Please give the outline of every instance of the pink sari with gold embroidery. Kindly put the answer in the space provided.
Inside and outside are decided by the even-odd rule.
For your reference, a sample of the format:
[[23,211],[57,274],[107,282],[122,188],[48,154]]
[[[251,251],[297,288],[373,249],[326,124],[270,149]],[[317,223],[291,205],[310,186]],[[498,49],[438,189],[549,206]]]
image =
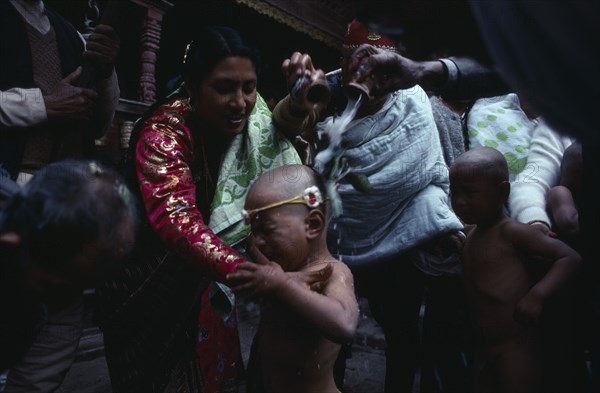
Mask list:
[[[215,211],[213,196],[226,193],[220,185],[232,179],[221,179],[223,173],[217,173],[219,182],[205,181],[211,178],[209,159],[214,145],[203,146],[204,139],[190,116],[192,110],[186,98],[178,98],[161,105],[142,123],[131,160],[135,161],[135,172],[139,186],[139,194],[147,219],[147,227],[138,243],[136,255],[120,276],[106,282],[103,289],[107,294],[106,314],[103,326],[107,359],[114,391],[189,391],[216,392],[237,391],[237,381],[243,368],[235,312],[224,318],[212,308],[207,289],[211,281],[223,282],[227,274],[246,259],[216,235],[207,224],[208,216]],[[264,146],[276,146],[271,150],[277,152],[271,159],[273,165],[300,162],[290,142],[281,140],[270,126],[255,132],[254,137],[261,136],[262,149],[253,149],[239,143],[238,147],[251,153],[240,156],[256,155],[264,163],[261,153],[271,153]],[[248,179],[234,178],[236,190],[258,176],[259,172],[250,172]],[[270,111],[259,114],[270,123]],[[229,205],[227,212],[237,212],[237,206]],[[257,107],[265,103],[260,98]]]

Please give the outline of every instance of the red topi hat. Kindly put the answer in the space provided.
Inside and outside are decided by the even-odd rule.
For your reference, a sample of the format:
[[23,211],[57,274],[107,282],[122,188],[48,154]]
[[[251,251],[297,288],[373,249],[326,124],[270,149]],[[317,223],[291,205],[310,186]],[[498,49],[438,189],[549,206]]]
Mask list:
[[382,49],[397,52],[399,51],[394,41],[388,37],[379,33],[368,31],[361,22],[356,19],[354,19],[348,26],[347,32],[344,38],[342,48],[344,53],[351,53],[361,45],[364,44],[369,44]]

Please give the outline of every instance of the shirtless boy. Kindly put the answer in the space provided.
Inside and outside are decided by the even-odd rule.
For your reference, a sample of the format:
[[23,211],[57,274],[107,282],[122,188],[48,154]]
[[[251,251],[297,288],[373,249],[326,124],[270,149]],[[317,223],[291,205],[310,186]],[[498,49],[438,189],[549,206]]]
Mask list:
[[[359,310],[354,291],[352,274],[346,265],[332,257],[326,246],[326,201],[313,171],[306,166],[294,165],[278,168],[263,175],[251,187],[246,200],[244,214],[252,229],[252,255],[257,263],[245,263],[238,266],[237,272],[227,276],[234,291],[263,297],[261,320],[251,353],[251,364],[248,371],[248,391],[275,392],[338,392],[333,378],[333,367],[342,343],[352,340],[356,330]],[[325,271],[331,275],[315,290],[293,278],[293,274],[307,274]]]
[[[459,157],[450,168],[451,197],[453,209],[466,224],[475,224],[469,233],[463,251],[464,275],[478,338],[476,351],[474,391],[539,392],[541,380],[541,370],[539,322],[545,303],[569,282],[580,266],[580,256],[563,242],[545,235],[531,226],[519,223],[505,215],[503,207],[507,202],[510,190],[506,160],[497,150],[485,147],[479,147],[468,151]],[[536,255],[552,263],[543,277],[538,282],[531,282],[525,262]]]

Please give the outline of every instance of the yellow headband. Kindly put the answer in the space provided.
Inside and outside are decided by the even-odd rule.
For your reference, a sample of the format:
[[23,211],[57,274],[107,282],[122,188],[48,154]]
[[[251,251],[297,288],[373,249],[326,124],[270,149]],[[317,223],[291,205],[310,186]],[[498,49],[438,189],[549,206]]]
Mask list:
[[303,204],[311,208],[315,208],[324,202],[322,195],[317,186],[313,185],[305,189],[302,194],[283,201],[273,203],[266,206],[250,210],[242,209],[242,215],[246,224],[250,224],[251,217],[260,212],[287,204]]

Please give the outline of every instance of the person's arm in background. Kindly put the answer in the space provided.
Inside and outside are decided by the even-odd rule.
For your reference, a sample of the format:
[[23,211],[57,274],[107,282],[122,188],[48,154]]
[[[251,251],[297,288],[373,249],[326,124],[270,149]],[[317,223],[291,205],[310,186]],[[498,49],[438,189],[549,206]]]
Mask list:
[[59,83],[55,90],[44,96],[39,88],[13,88],[0,92],[0,124],[7,128],[26,128],[46,123],[49,119],[54,118],[77,120],[89,118],[91,110],[95,104],[98,95],[94,90],[90,89],[77,87],[73,85],[81,73],[82,69],[78,68]]
[[540,121],[537,127],[533,130],[532,141],[525,169],[511,185],[511,190],[509,198],[509,212],[512,218],[520,222],[528,224],[540,224],[538,228],[547,232],[551,227],[551,221],[546,208],[546,194],[550,189],[558,184],[560,176],[560,168],[563,152],[571,142],[570,138],[562,136],[548,127],[544,122]]
[[443,63],[447,73],[447,78],[443,81],[441,85],[434,86],[433,90],[443,97],[447,100],[457,100],[470,99],[495,96],[505,94],[510,92],[509,88],[497,72],[474,59],[470,57],[450,57],[448,58],[441,58],[437,61]]
[[98,138],[105,134],[113,119],[120,96],[120,90],[115,69],[115,64],[120,48],[120,39],[112,27],[105,25],[97,25],[94,30],[85,43],[85,47],[84,58],[90,61],[96,68],[96,73],[97,77],[95,89],[98,95],[93,119],[97,127],[94,131],[94,137]]
[[557,185],[549,190],[547,194],[547,209],[553,220],[557,233],[567,238],[571,238],[579,234],[579,213],[571,191],[566,187],[562,185]]
[[414,61],[397,53],[379,50],[374,55],[367,45],[363,45],[354,52],[352,59],[358,68],[352,79],[360,83],[368,78],[374,77],[380,80],[379,88],[384,92],[391,92],[401,89],[407,89],[419,84],[424,89],[440,95],[449,100],[466,99],[493,96],[505,93],[509,91],[507,86],[496,72],[470,57],[453,57],[430,61]]
[[568,242],[577,242],[580,232],[579,208],[583,177],[583,167],[582,146],[580,142],[576,140],[563,152],[560,170],[561,170],[559,184],[550,189],[546,195],[547,210],[553,221],[555,231],[559,237]]
[[[81,69],[79,68],[62,80],[53,91],[44,96],[39,88],[13,88],[0,92],[0,125],[9,128],[25,128],[43,124],[53,118],[79,120],[92,117],[97,125],[95,136],[99,137],[104,133],[112,121],[120,95],[117,77],[114,68],[114,62],[119,50],[119,42],[112,28],[100,25],[96,29],[99,33],[94,33],[89,38],[85,55],[93,62],[100,65],[103,70],[99,72],[96,90],[77,86],[77,82],[81,74]],[[95,112],[92,116],[91,110]]]

